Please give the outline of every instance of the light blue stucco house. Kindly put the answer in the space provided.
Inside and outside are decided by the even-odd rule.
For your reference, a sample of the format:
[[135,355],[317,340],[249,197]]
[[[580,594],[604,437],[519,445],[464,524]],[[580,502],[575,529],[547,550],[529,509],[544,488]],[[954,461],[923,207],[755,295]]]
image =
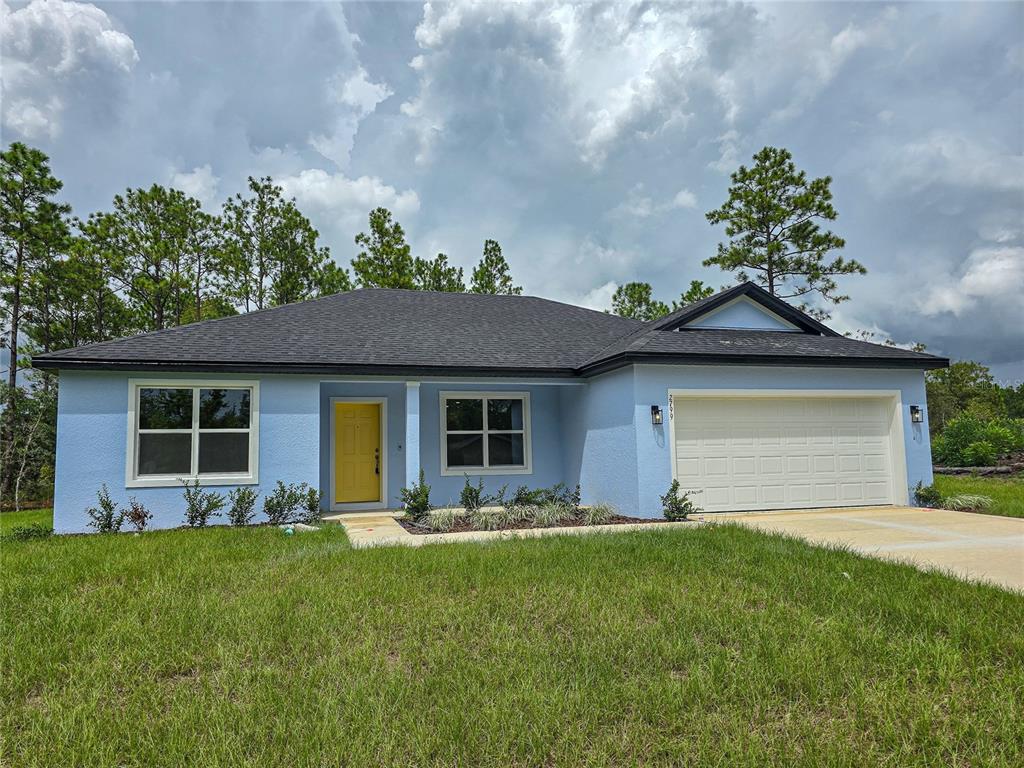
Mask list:
[[38,356],[33,365],[60,372],[54,525],[58,532],[83,531],[102,484],[120,504],[134,496],[153,512],[155,527],[183,524],[182,479],[198,478],[204,486],[221,491],[248,484],[264,495],[278,482],[307,483],[322,490],[324,512],[398,508],[400,489],[424,472],[435,505],[456,503],[465,478],[483,478],[487,489],[580,484],[584,502],[610,502],[624,515],[660,517],[659,497],[676,477],[706,511],[907,504],[915,484],[932,480],[923,371],[949,364],[935,356],[848,339],[748,282],[647,323],[537,298],[369,289]]

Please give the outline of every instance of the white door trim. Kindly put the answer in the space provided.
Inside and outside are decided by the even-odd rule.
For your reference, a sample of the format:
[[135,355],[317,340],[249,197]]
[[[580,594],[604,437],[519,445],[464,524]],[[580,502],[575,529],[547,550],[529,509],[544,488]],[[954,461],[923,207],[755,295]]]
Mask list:
[[892,405],[890,419],[890,463],[893,503],[897,505],[910,504],[902,412],[902,395],[901,390],[867,389],[706,389],[668,388],[671,477],[675,480],[677,471],[676,452],[674,398],[726,398],[730,397],[752,399],[791,398],[873,398],[889,400]]
[[[329,489],[330,511],[339,512],[387,508],[387,475],[388,471],[387,412],[388,398],[383,396],[379,397],[359,397],[339,396],[330,398],[330,463],[329,467],[330,485]],[[335,416],[336,412],[335,403],[367,403],[380,405],[380,459],[381,465],[380,500],[375,502],[335,503],[336,492],[335,481],[335,451],[336,433]]]

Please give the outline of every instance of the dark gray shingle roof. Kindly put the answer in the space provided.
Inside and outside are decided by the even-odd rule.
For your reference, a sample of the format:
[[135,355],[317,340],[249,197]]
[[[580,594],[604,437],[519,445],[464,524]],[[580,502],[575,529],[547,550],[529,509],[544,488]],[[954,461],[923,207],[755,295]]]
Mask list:
[[384,366],[393,370],[444,368],[471,370],[520,371],[569,375],[596,351],[643,324],[638,321],[536,297],[445,293],[386,289],[364,289],[223,319],[197,323],[119,340],[103,342],[35,357],[32,362],[39,367],[73,367],[101,363],[108,367],[150,364],[203,370],[204,366],[317,372],[350,369],[357,372]]
[[678,330],[653,330],[632,334],[628,343],[622,346],[605,349],[582,366],[582,372],[594,373],[613,367],[618,359],[639,362],[694,362],[707,363],[720,362],[791,365],[812,364],[929,368],[943,367],[948,363],[945,359],[900,348],[869,343],[841,336],[824,336],[786,331],[685,328]]
[[[382,289],[357,290],[309,301],[36,356],[32,364],[42,368],[88,368],[138,370],[237,371],[400,374],[417,372],[571,376],[590,375],[634,362],[716,363],[934,368],[949,364],[944,358],[844,338],[750,284],[729,289],[667,317],[647,323],[535,297],[477,295]],[[739,295],[746,295],[799,322],[806,332],[698,329],[679,326]]]

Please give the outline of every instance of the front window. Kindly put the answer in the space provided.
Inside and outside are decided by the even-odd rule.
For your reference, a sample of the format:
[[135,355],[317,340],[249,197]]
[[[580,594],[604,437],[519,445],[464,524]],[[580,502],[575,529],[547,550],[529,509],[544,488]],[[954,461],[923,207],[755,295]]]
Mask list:
[[525,393],[470,393],[448,392],[441,395],[443,470],[445,474],[521,474],[530,472],[529,415],[529,395]]
[[256,432],[256,385],[241,382],[192,384],[187,382],[133,383],[133,421],[129,438],[129,485],[174,485],[181,479],[197,478],[205,481],[255,482]]

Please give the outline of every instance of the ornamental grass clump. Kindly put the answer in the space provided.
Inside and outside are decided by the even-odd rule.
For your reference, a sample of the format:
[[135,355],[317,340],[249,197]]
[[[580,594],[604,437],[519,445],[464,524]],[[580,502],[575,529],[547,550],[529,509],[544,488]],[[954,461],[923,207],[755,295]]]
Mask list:
[[491,531],[501,528],[503,524],[502,515],[505,508],[486,508],[480,507],[467,513],[467,518],[472,528],[476,530]]
[[559,525],[563,519],[572,516],[573,511],[566,506],[557,502],[547,502],[530,508],[530,516],[535,527],[551,527]]
[[942,506],[946,509],[957,511],[971,511],[975,512],[988,510],[993,506],[994,502],[992,498],[984,495],[968,494],[959,494],[946,497],[942,500]]
[[452,507],[443,507],[429,513],[425,518],[425,524],[427,528],[433,532],[441,533],[451,531],[454,527],[458,515]]
[[580,509],[579,518],[581,523],[588,526],[593,525],[601,525],[608,524],[618,511],[611,505],[606,503],[599,503],[588,507]]
[[519,526],[525,522],[532,520],[535,509],[537,505],[525,504],[510,504],[509,506],[498,509],[495,513],[502,527],[514,527]]
[[220,516],[220,511],[226,504],[226,500],[223,495],[215,492],[202,490],[198,478],[193,482],[182,480],[184,487],[183,493],[186,505],[185,517],[186,523],[189,527],[198,528],[207,526],[211,518]]

